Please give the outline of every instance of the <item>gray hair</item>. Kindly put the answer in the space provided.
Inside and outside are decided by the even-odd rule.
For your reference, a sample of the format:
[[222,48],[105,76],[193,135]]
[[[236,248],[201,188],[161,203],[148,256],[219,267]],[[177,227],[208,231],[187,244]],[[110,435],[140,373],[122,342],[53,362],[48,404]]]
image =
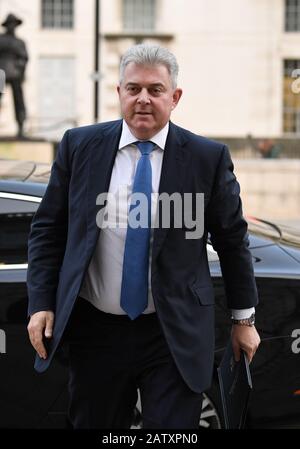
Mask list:
[[120,83],[122,83],[124,76],[124,72],[127,65],[132,62],[138,65],[147,66],[164,65],[167,69],[170,75],[172,83],[173,88],[175,89],[177,85],[177,79],[179,67],[176,59],[174,55],[167,49],[163,47],[156,45],[142,44],[138,44],[128,49],[122,57],[120,64]]

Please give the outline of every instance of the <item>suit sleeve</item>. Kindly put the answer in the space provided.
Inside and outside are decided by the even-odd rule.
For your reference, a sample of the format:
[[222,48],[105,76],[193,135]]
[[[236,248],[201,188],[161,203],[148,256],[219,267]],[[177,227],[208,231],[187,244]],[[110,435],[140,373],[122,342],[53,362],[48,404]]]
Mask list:
[[28,297],[29,301],[28,308],[28,315],[44,310],[50,310],[55,311],[55,300],[60,268],[63,260],[67,238],[68,224],[68,198],[70,174],[70,170],[68,158],[68,130],[64,136],[60,144],[57,155],[52,167],[50,179],[44,196],[32,220],[28,243],[28,262],[27,283]]
[[253,270],[252,257],[248,248],[249,242],[247,228],[247,223],[243,217],[240,195],[240,188],[233,171],[233,164],[227,147],[224,145],[217,169],[213,191],[206,213],[207,228],[210,233],[213,247],[217,252],[219,257],[224,282],[228,305],[231,309],[241,309],[253,307],[258,303],[258,298],[256,285]]

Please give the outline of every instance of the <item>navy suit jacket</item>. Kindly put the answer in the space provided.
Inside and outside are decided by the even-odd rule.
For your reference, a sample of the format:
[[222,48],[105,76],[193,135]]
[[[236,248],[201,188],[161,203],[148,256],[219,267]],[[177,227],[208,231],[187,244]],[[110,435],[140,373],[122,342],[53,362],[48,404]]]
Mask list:
[[[210,233],[213,246],[219,255],[228,303],[228,307],[237,309],[254,307],[258,302],[251,257],[248,247],[247,225],[242,216],[239,185],[233,173],[233,166],[227,146],[196,135],[170,122],[169,131],[164,152],[159,193],[204,193],[205,215],[205,230],[201,239],[186,239],[185,234],[188,229],[171,226],[167,229],[161,227],[154,230],[151,272],[151,287],[157,314],[168,345],[183,379],[192,390],[200,392],[209,387],[212,379],[214,351],[214,293],[208,265],[206,248],[207,234]],[[92,257],[100,231],[95,220],[100,207],[95,204],[97,195],[107,191],[122,129],[122,120],[72,129],[65,133],[52,168],[49,184],[41,203],[33,219],[29,239],[29,257],[28,280],[29,314],[44,310],[52,310],[56,313],[53,335],[48,348],[48,357],[45,361],[36,356],[35,370],[41,372],[47,369],[59,344]]]

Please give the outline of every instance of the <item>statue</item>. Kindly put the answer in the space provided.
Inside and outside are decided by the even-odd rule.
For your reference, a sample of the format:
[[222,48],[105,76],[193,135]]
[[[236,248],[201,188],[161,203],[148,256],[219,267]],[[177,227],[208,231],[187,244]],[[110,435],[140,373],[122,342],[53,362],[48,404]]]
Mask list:
[[26,111],[24,101],[22,85],[24,78],[25,69],[28,59],[28,55],[24,41],[15,36],[15,28],[21,24],[22,20],[18,18],[13,14],[9,14],[2,24],[2,26],[6,28],[6,32],[4,34],[0,34],[0,69],[4,70],[6,77],[6,83],[11,85],[14,103],[15,117],[18,124],[18,137],[23,138],[23,125],[26,118]]

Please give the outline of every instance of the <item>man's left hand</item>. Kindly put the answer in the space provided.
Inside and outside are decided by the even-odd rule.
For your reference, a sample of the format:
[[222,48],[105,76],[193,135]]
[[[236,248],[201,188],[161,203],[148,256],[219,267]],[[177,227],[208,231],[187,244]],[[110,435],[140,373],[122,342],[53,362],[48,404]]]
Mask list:
[[255,326],[246,326],[242,325],[234,324],[231,331],[231,337],[235,360],[239,362],[241,349],[246,352],[249,363],[251,362],[261,341],[256,329]]

